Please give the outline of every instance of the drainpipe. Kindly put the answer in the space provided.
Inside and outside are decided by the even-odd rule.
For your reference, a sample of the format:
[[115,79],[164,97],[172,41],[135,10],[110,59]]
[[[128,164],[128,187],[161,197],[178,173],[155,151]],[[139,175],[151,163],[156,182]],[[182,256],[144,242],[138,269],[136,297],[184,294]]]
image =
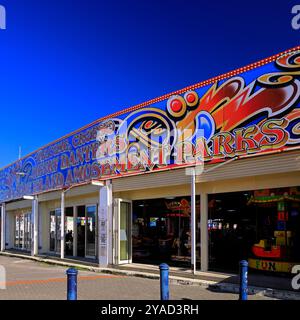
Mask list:
[[191,232],[191,263],[193,274],[197,273],[196,272],[196,189],[195,185],[196,179],[196,172],[195,168],[192,169],[191,182]]

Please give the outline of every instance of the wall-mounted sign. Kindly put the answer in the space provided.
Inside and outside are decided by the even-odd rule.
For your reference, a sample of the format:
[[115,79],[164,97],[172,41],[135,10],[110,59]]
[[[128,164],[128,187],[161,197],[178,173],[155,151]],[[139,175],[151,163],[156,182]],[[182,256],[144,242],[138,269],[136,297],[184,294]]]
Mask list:
[[168,168],[176,168],[204,163],[224,161],[238,155],[265,153],[276,150],[299,146],[300,142],[300,109],[299,105],[300,89],[300,51],[294,51],[262,61],[251,66],[179,91],[173,94],[162,97],[99,121],[71,135],[45,147],[0,171],[0,202],[19,198],[26,194],[35,194],[83,183],[95,179],[105,179],[134,174],[157,171]]

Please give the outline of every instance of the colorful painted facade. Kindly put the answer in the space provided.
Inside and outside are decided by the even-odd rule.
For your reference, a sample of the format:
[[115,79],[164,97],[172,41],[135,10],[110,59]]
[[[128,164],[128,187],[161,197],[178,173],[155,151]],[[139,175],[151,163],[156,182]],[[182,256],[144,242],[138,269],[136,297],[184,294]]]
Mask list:
[[37,194],[84,183],[94,180],[104,180],[129,175],[199,164],[220,162],[238,156],[255,155],[272,151],[298,147],[300,143],[300,51],[295,49],[233,72],[193,86],[104,118],[31,154],[0,171],[0,202],[21,198],[27,194]]

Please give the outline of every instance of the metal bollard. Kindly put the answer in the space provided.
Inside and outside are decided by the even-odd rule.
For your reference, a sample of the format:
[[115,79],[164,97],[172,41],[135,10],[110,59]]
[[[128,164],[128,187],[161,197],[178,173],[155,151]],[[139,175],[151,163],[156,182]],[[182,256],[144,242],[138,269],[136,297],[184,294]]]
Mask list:
[[169,266],[166,264],[164,263],[159,266],[160,270],[160,288],[161,300],[169,300]]
[[241,262],[240,260],[240,281],[239,296],[239,300],[248,300],[248,263],[246,260],[242,260]]
[[77,270],[73,268],[69,268],[66,272],[67,276],[67,300],[77,300],[77,278],[78,272]]

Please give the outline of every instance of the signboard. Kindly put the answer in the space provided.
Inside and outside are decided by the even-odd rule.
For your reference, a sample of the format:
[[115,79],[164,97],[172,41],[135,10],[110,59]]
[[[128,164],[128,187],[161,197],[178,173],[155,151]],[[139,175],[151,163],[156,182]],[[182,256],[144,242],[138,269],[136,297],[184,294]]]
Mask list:
[[236,156],[262,153],[299,146],[300,142],[300,109],[299,105],[300,89],[300,47],[281,55],[277,55],[236,71],[195,85],[120,112],[100,120],[31,154],[0,171],[0,202],[20,198],[24,195],[31,195],[85,183],[95,179],[105,179],[172,168],[176,168],[198,164],[225,161]]
[[294,265],[298,265],[296,263],[280,261],[276,261],[255,259],[250,258],[249,260],[248,258],[249,268],[250,268],[259,270],[277,272],[281,272],[290,273]]

